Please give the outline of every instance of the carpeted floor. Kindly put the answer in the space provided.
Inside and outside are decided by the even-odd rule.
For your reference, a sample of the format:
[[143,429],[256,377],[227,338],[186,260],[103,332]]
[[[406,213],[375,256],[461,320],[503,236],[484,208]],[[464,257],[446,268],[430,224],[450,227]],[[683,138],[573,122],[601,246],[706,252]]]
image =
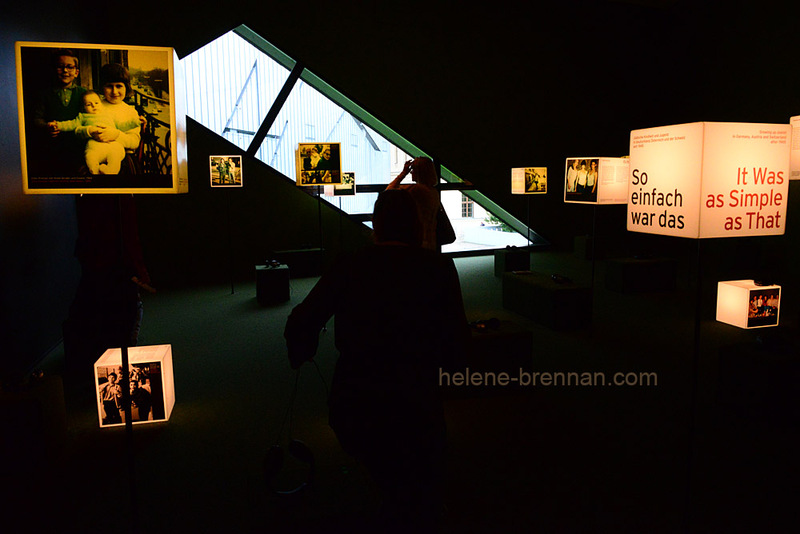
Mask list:
[[[494,276],[492,256],[456,259],[469,321],[498,317],[505,329],[528,332],[533,340],[529,371],[593,373],[657,373],[657,386],[560,386],[448,389],[446,403],[449,445],[446,510],[443,532],[780,532],[797,523],[795,446],[799,432],[796,387],[785,387],[798,374],[796,354],[796,319],[783,317],[781,327],[756,334],[704,319],[697,337],[689,265],[679,265],[675,290],[619,294],[604,287],[605,261],[590,262],[570,254],[533,253],[531,270],[567,276],[579,284],[594,281],[591,324],[575,330],[555,331],[502,308],[502,279]],[[14,491],[7,501],[8,532],[349,532],[365,526],[380,502],[363,468],[342,452],[327,423],[326,392],[336,358],[332,328],[323,334],[316,367],[304,365],[298,378],[289,367],[281,333],[291,308],[302,300],[317,279],[292,279],[290,302],[265,308],[256,304],[254,283],[165,291],[147,296],[140,345],[172,344],[177,402],[169,422],[135,426],[129,440],[124,429],[99,429],[92,387],[66,383],[67,429],[62,445],[39,465],[14,469],[1,480]],[[288,443],[289,425],[280,433],[296,379],[298,384],[290,435],[307,443],[315,455],[317,470],[313,487],[296,500],[278,497],[267,488],[261,466],[269,445]],[[489,367],[509,361],[506,351],[492,351],[492,341],[476,340],[485,349],[470,360]],[[288,462],[276,484],[282,489],[294,487],[306,478],[304,464]],[[43,364],[45,376],[59,375],[63,357],[57,349]]]

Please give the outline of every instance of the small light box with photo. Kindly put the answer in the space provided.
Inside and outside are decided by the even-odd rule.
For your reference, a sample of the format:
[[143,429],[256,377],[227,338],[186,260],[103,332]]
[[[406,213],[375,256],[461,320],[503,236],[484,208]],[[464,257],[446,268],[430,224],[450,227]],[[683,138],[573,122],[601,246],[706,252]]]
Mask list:
[[[131,402],[131,419],[133,424],[141,424],[168,421],[175,403],[175,394],[171,345],[155,345],[128,348],[129,370],[129,387]],[[113,348],[107,350],[95,363],[94,367],[98,414],[100,427],[111,427],[125,424],[125,413],[121,388],[122,372],[121,348]]]
[[765,285],[752,280],[718,281],[716,320],[728,324],[745,329],[777,326],[779,321],[781,286],[777,285]]
[[324,195],[329,197],[342,196],[348,196],[355,195],[355,174],[352,172],[342,172],[342,184],[324,185]]
[[623,204],[627,202],[629,163],[628,158],[612,157],[571,157],[566,159],[564,190],[564,202],[571,203],[604,204]]
[[313,143],[299,143],[296,152],[296,167],[297,173],[296,180],[297,186],[312,186],[336,184],[342,184],[341,155],[340,143],[317,142]]
[[513,168],[511,171],[511,190],[512,194],[547,194],[547,167],[525,167],[523,168]]
[[25,194],[60,194],[185,193],[188,189],[186,134],[185,89],[180,60],[172,48],[158,47],[40,42],[16,42],[17,91],[23,187]]

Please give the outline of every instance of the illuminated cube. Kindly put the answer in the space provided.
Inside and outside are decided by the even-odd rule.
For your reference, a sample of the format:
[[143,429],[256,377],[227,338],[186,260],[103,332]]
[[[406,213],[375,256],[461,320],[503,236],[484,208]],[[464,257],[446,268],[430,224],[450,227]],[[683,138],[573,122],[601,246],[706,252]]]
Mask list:
[[524,168],[513,168],[511,174],[511,190],[512,194],[547,194],[547,167],[526,167]]
[[[168,421],[175,403],[175,395],[171,344],[128,348],[132,424],[139,424]],[[108,350],[95,362],[94,369],[97,391],[97,403],[99,423],[101,427],[119,426],[125,424],[125,416],[121,389],[120,385],[122,377],[121,349],[113,348]]]
[[791,128],[789,124],[765,124],[698,122],[631,131],[630,143],[630,180],[628,190],[627,229],[631,231],[690,238],[707,238],[764,235],[780,235],[784,233],[790,171]]
[[729,281],[718,282],[716,320],[725,323],[745,329],[778,326],[780,306],[780,293],[781,287],[777,285],[758,285],[752,280]]

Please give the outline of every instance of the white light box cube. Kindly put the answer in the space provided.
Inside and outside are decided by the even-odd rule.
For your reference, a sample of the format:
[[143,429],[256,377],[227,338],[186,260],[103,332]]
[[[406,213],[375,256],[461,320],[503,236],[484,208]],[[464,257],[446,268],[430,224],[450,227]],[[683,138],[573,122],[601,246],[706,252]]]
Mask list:
[[566,159],[564,190],[564,202],[571,203],[606,204],[625,204],[627,200],[629,173],[629,159],[617,157],[571,157]]
[[[129,384],[131,399],[132,424],[137,424],[168,421],[175,403],[175,396],[171,345],[155,345],[128,348],[129,370]],[[99,422],[101,427],[119,426],[125,424],[125,418],[121,387],[122,373],[121,349],[113,348],[107,350],[95,363],[95,375],[97,390],[97,401]]]
[[744,329],[777,326],[779,319],[781,286],[775,285],[757,285],[754,280],[718,281],[716,320],[725,323]]
[[511,190],[512,194],[547,194],[547,167],[525,167],[523,168],[513,168],[511,171]]
[[690,238],[706,238],[775,235],[784,234],[790,167],[791,128],[789,124],[766,124],[700,122],[631,131],[630,148],[630,180],[628,192],[627,229],[631,231]]

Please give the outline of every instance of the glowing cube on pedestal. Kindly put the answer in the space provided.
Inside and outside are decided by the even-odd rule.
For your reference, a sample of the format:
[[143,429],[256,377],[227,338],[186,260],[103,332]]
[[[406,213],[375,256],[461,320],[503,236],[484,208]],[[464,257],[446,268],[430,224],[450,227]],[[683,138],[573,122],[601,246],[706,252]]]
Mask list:
[[511,190],[512,194],[547,194],[547,167],[524,167],[522,168],[513,168],[511,171]]
[[[128,348],[129,369],[132,424],[138,424],[168,421],[175,403],[175,396],[171,345],[155,345]],[[125,417],[121,387],[122,371],[121,348],[113,348],[108,350],[95,362],[94,369],[97,391],[97,403],[100,427],[118,426],[125,424]]]
[[628,190],[627,229],[631,231],[691,238],[706,238],[784,234],[790,168],[791,128],[789,124],[764,124],[699,122],[631,131],[630,148],[630,180]]
[[745,329],[754,328],[777,326],[779,319],[781,286],[775,285],[758,285],[752,280],[729,281],[718,282],[716,320],[722,322]]

